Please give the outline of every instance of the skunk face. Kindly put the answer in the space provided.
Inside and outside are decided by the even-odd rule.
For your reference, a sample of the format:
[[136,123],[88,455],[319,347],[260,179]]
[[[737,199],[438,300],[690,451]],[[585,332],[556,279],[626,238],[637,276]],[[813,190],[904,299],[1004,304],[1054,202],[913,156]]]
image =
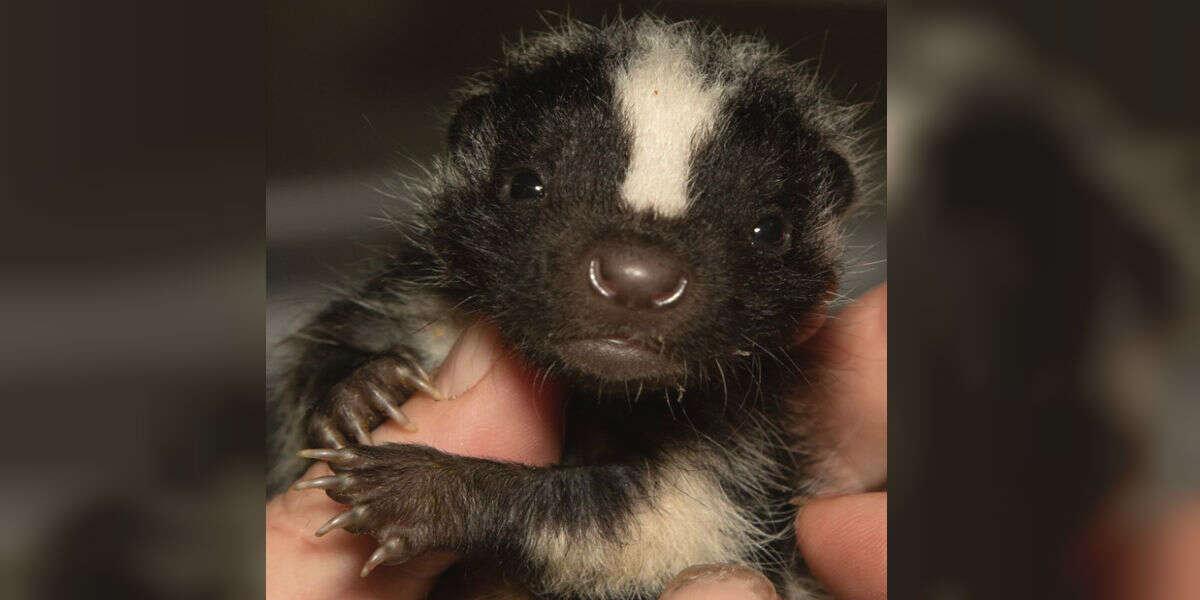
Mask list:
[[451,125],[444,182],[427,228],[454,292],[469,307],[494,319],[512,343],[541,366],[555,366],[584,380],[676,386],[749,361],[752,355],[788,346],[799,322],[822,303],[835,284],[836,226],[854,197],[855,179],[843,140],[810,78],[759,43],[642,20],[627,27],[565,31],[531,41],[511,52],[504,67],[483,76],[459,109]]

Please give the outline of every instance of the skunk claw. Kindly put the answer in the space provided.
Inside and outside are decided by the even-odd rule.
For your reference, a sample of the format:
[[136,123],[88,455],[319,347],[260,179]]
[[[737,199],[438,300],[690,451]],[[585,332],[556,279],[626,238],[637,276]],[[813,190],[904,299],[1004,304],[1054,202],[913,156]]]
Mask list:
[[324,416],[315,416],[312,426],[319,440],[326,445],[333,448],[343,448],[348,444],[339,430]]
[[368,446],[373,445],[368,425],[359,418],[348,418],[347,424],[356,440],[359,444]]
[[438,390],[433,385],[426,374],[423,379],[414,379],[412,382],[415,387],[431,397],[436,401],[441,401],[447,398]]
[[446,398],[432,383],[432,379],[426,371],[414,360],[409,357],[404,357],[405,361],[396,363],[394,367],[394,374],[401,383],[424,393],[439,401]]
[[360,572],[360,577],[367,577],[371,571],[381,564],[392,558],[401,556],[403,548],[400,539],[393,538],[381,543],[364,564]]
[[315,489],[313,488],[324,489],[329,489],[341,487],[346,484],[346,476],[342,475],[330,475],[307,480],[303,480],[298,482],[293,485],[293,489],[298,490]]
[[389,415],[389,417],[407,431],[415,431],[415,427],[403,412],[393,398],[386,393],[377,384],[371,384],[369,387],[372,403],[377,409],[382,411]]
[[345,449],[305,449],[298,452],[298,456],[305,458],[324,461],[332,463],[343,462],[348,462],[353,460],[357,457],[352,451]]
[[365,515],[365,507],[359,506],[334,516],[314,533],[317,537],[322,536],[332,530],[338,528],[344,528],[357,522]]

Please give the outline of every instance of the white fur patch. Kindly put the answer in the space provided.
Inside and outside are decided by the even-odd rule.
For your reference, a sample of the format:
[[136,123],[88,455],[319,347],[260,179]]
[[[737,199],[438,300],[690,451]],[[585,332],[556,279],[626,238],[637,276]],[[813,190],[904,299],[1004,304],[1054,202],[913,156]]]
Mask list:
[[594,533],[546,529],[534,532],[530,539],[531,556],[548,567],[542,591],[582,595],[599,598],[624,598],[641,593],[654,593],[680,571],[695,564],[740,562],[748,558],[747,553],[762,536],[756,527],[726,496],[711,474],[700,468],[678,463],[663,468],[654,479],[651,495],[635,506],[622,539],[609,541]]
[[688,207],[687,187],[692,155],[711,130],[717,114],[724,89],[721,85],[706,84],[688,55],[688,49],[680,40],[663,31],[653,31],[642,40],[643,47],[614,77],[616,96],[632,135],[631,157],[622,187],[623,200],[633,209],[670,217],[682,215]]

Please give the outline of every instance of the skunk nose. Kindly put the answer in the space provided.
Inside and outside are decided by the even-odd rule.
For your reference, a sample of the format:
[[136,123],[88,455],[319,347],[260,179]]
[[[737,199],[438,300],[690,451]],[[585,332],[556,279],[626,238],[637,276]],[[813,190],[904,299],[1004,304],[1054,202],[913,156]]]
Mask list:
[[588,264],[588,277],[592,289],[601,296],[613,302],[629,308],[640,309],[668,308],[675,305],[683,298],[688,282],[683,263],[664,251],[645,246],[624,244],[603,245],[593,253]]

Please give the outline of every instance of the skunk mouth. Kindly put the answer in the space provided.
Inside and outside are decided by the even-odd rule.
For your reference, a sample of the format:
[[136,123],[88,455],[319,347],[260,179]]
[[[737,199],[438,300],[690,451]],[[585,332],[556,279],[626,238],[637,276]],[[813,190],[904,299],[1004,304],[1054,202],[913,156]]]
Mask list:
[[623,337],[605,337],[570,340],[559,347],[559,354],[568,366],[600,378],[619,381],[658,379],[682,373],[684,366],[682,362],[673,359],[666,354],[662,345]]

